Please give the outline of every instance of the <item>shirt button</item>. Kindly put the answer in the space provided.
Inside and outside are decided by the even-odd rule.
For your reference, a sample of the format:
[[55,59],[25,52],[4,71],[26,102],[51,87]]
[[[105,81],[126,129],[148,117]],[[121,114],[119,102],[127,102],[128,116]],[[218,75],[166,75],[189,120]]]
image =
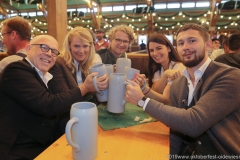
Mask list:
[[202,144],[201,141],[198,141],[198,144],[201,145]]

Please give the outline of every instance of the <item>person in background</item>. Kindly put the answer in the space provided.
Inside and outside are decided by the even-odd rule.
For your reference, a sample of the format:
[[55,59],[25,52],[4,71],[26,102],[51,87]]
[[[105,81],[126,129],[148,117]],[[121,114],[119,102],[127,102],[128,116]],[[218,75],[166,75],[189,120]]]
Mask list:
[[[98,75],[96,72],[88,76],[82,85],[77,86],[65,92],[56,94],[52,94],[48,84],[49,80],[51,80],[53,76],[48,71],[54,64],[59,54],[58,47],[58,42],[52,36],[46,35],[41,35],[35,37],[26,47],[27,58],[10,64],[0,73],[0,126],[1,130],[0,139],[0,148],[1,152],[0,157],[1,160],[24,159],[33,159],[58,138],[62,135],[58,127],[59,119],[59,115],[70,110],[70,106],[74,103],[81,101],[83,101],[83,97],[86,93],[95,91],[92,81],[93,77]],[[106,89],[107,83],[103,82],[98,85],[99,89]]]
[[170,105],[165,105],[151,97],[145,97],[139,85],[132,81],[128,81],[133,85],[126,85],[125,101],[136,104],[149,114],[166,125],[170,127],[170,155],[183,155],[188,156],[201,155],[205,156],[206,155],[224,155],[228,156],[240,154],[240,141],[239,137],[240,129],[239,121],[240,113],[240,85],[239,80],[240,74],[240,70],[211,60],[208,56],[208,51],[211,47],[211,40],[207,29],[200,25],[196,24],[185,24],[177,31],[177,50],[182,62],[186,67],[181,77],[173,81],[170,92]]
[[219,50],[221,45],[219,39],[217,38],[213,38],[212,41],[212,47],[209,49],[208,54],[210,58],[212,56],[210,55],[214,52],[212,51]]
[[219,39],[215,38],[213,38],[212,41],[212,51],[215,50],[219,49],[221,46]]
[[[49,88],[51,88],[52,93],[60,93],[65,92],[74,88],[79,85],[82,86],[87,77],[91,76],[89,72],[89,68],[93,65],[97,64],[102,63],[101,59],[98,54],[95,53],[93,38],[88,29],[81,27],[76,27],[70,31],[66,36],[63,44],[63,48],[60,55],[57,59],[55,64],[49,71],[53,76],[52,80],[49,81]],[[69,117],[71,113],[67,112],[63,114],[59,117],[63,120],[60,123],[60,127],[63,133],[65,133],[65,128],[66,124],[70,117]],[[83,101],[87,101],[92,102],[98,105],[98,102],[94,92],[88,92],[83,97]],[[102,82],[104,79],[107,83],[108,79],[105,74],[104,76],[97,78],[97,83],[99,83],[99,78]]]
[[227,53],[224,51],[224,45],[229,43],[225,43],[228,41],[228,37],[224,35],[220,35],[219,38],[220,43],[221,45],[220,49],[213,50],[213,51],[209,57],[211,57],[209,58],[213,60],[220,55],[225,54],[223,53]]
[[107,49],[108,47],[108,42],[104,40],[104,30],[102,29],[97,29],[96,32],[96,36],[98,40],[95,44],[95,47],[96,51],[103,49]]
[[126,51],[127,51],[129,46],[134,40],[134,32],[132,28],[128,26],[124,25],[117,25],[109,30],[108,37],[108,38],[110,42],[108,49],[105,49],[97,51],[101,58],[103,63],[106,64],[116,64],[117,59],[120,58],[127,58],[127,56]]
[[137,39],[135,39],[131,45],[130,47],[129,45],[129,52],[135,52],[140,50],[140,47],[138,43],[137,44]]
[[[224,47],[225,52],[229,52],[227,53],[226,53],[217,57],[215,60],[216,62],[220,62],[226,64],[230,66],[235,67],[240,69],[240,34],[238,33],[234,33],[236,34],[232,34],[229,38],[228,43],[229,47],[225,46]],[[229,51],[226,50],[229,49]]]
[[21,60],[26,57],[26,53],[25,49],[26,45],[28,45],[31,38],[31,26],[29,22],[25,19],[17,16],[18,17],[14,17],[4,20],[2,23],[2,28],[1,32],[2,42],[5,46],[7,50],[8,57],[6,57],[0,61],[0,72],[10,63],[16,61]]
[[139,46],[140,46],[140,50],[145,50],[146,49],[146,45],[147,44],[143,43],[143,39],[142,42]]

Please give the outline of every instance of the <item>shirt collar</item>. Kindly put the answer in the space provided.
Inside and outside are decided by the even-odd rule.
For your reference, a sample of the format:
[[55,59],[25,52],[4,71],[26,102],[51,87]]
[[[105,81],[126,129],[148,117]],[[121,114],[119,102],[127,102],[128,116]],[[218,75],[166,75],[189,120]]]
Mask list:
[[76,68],[76,71],[79,71],[79,63],[73,58],[74,63]]
[[[200,73],[203,74],[204,73],[206,69],[209,65],[211,62],[211,58],[210,60],[209,56],[202,66],[198,67],[200,68],[198,69],[194,72],[194,75],[196,75],[196,73]],[[190,79],[189,73],[186,67],[183,72],[183,74],[185,77]]]
[[26,49],[21,49],[16,52],[17,53],[21,53],[26,54]]
[[31,62],[28,58],[25,58],[30,64],[34,69],[35,67],[35,69],[43,81],[48,88],[47,83],[49,83],[47,82],[53,78],[52,73],[51,75],[48,71],[44,76],[43,73],[32,63]]

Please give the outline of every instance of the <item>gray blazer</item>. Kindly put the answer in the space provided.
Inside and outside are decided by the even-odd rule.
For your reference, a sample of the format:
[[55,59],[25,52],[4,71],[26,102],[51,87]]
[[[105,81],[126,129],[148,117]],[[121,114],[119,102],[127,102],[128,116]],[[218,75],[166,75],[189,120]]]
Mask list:
[[[222,154],[229,155],[233,154],[238,155],[240,154],[240,85],[239,81],[240,77],[240,70],[235,68],[229,67],[223,64],[216,62],[211,62],[198,83],[194,92],[194,97],[195,105],[188,109],[183,108],[185,105],[183,100],[186,100],[188,95],[188,87],[187,80],[184,76],[174,81],[171,87],[171,94],[170,96],[171,102],[170,106],[163,104],[151,99],[148,104],[145,111],[174,130],[194,138],[197,137],[206,131],[207,134],[218,151]],[[181,144],[181,138],[177,143]]]

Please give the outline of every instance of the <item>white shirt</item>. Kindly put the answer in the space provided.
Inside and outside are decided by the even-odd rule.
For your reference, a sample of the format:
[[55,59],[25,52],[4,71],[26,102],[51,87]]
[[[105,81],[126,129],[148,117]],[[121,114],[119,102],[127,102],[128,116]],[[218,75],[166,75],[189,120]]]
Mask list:
[[43,74],[35,65],[34,67],[34,63],[33,65],[30,60],[27,58],[25,58],[30,64],[33,68],[35,68],[40,77],[43,81],[47,88],[48,88],[47,84],[49,80],[51,80],[53,78],[52,73],[51,75],[48,71],[44,76]]
[[214,60],[216,59],[214,58],[216,58],[220,55],[224,54],[225,53],[223,49],[216,49],[218,50],[214,50],[210,56],[211,59]]
[[198,69],[194,72],[194,76],[195,78],[194,85],[190,79],[190,76],[188,71],[187,70],[186,68],[183,72],[183,75],[187,78],[189,90],[188,97],[188,104],[189,106],[192,100],[194,95],[194,91],[199,80],[201,78],[209,64],[210,64],[211,60],[209,57],[204,64]]

